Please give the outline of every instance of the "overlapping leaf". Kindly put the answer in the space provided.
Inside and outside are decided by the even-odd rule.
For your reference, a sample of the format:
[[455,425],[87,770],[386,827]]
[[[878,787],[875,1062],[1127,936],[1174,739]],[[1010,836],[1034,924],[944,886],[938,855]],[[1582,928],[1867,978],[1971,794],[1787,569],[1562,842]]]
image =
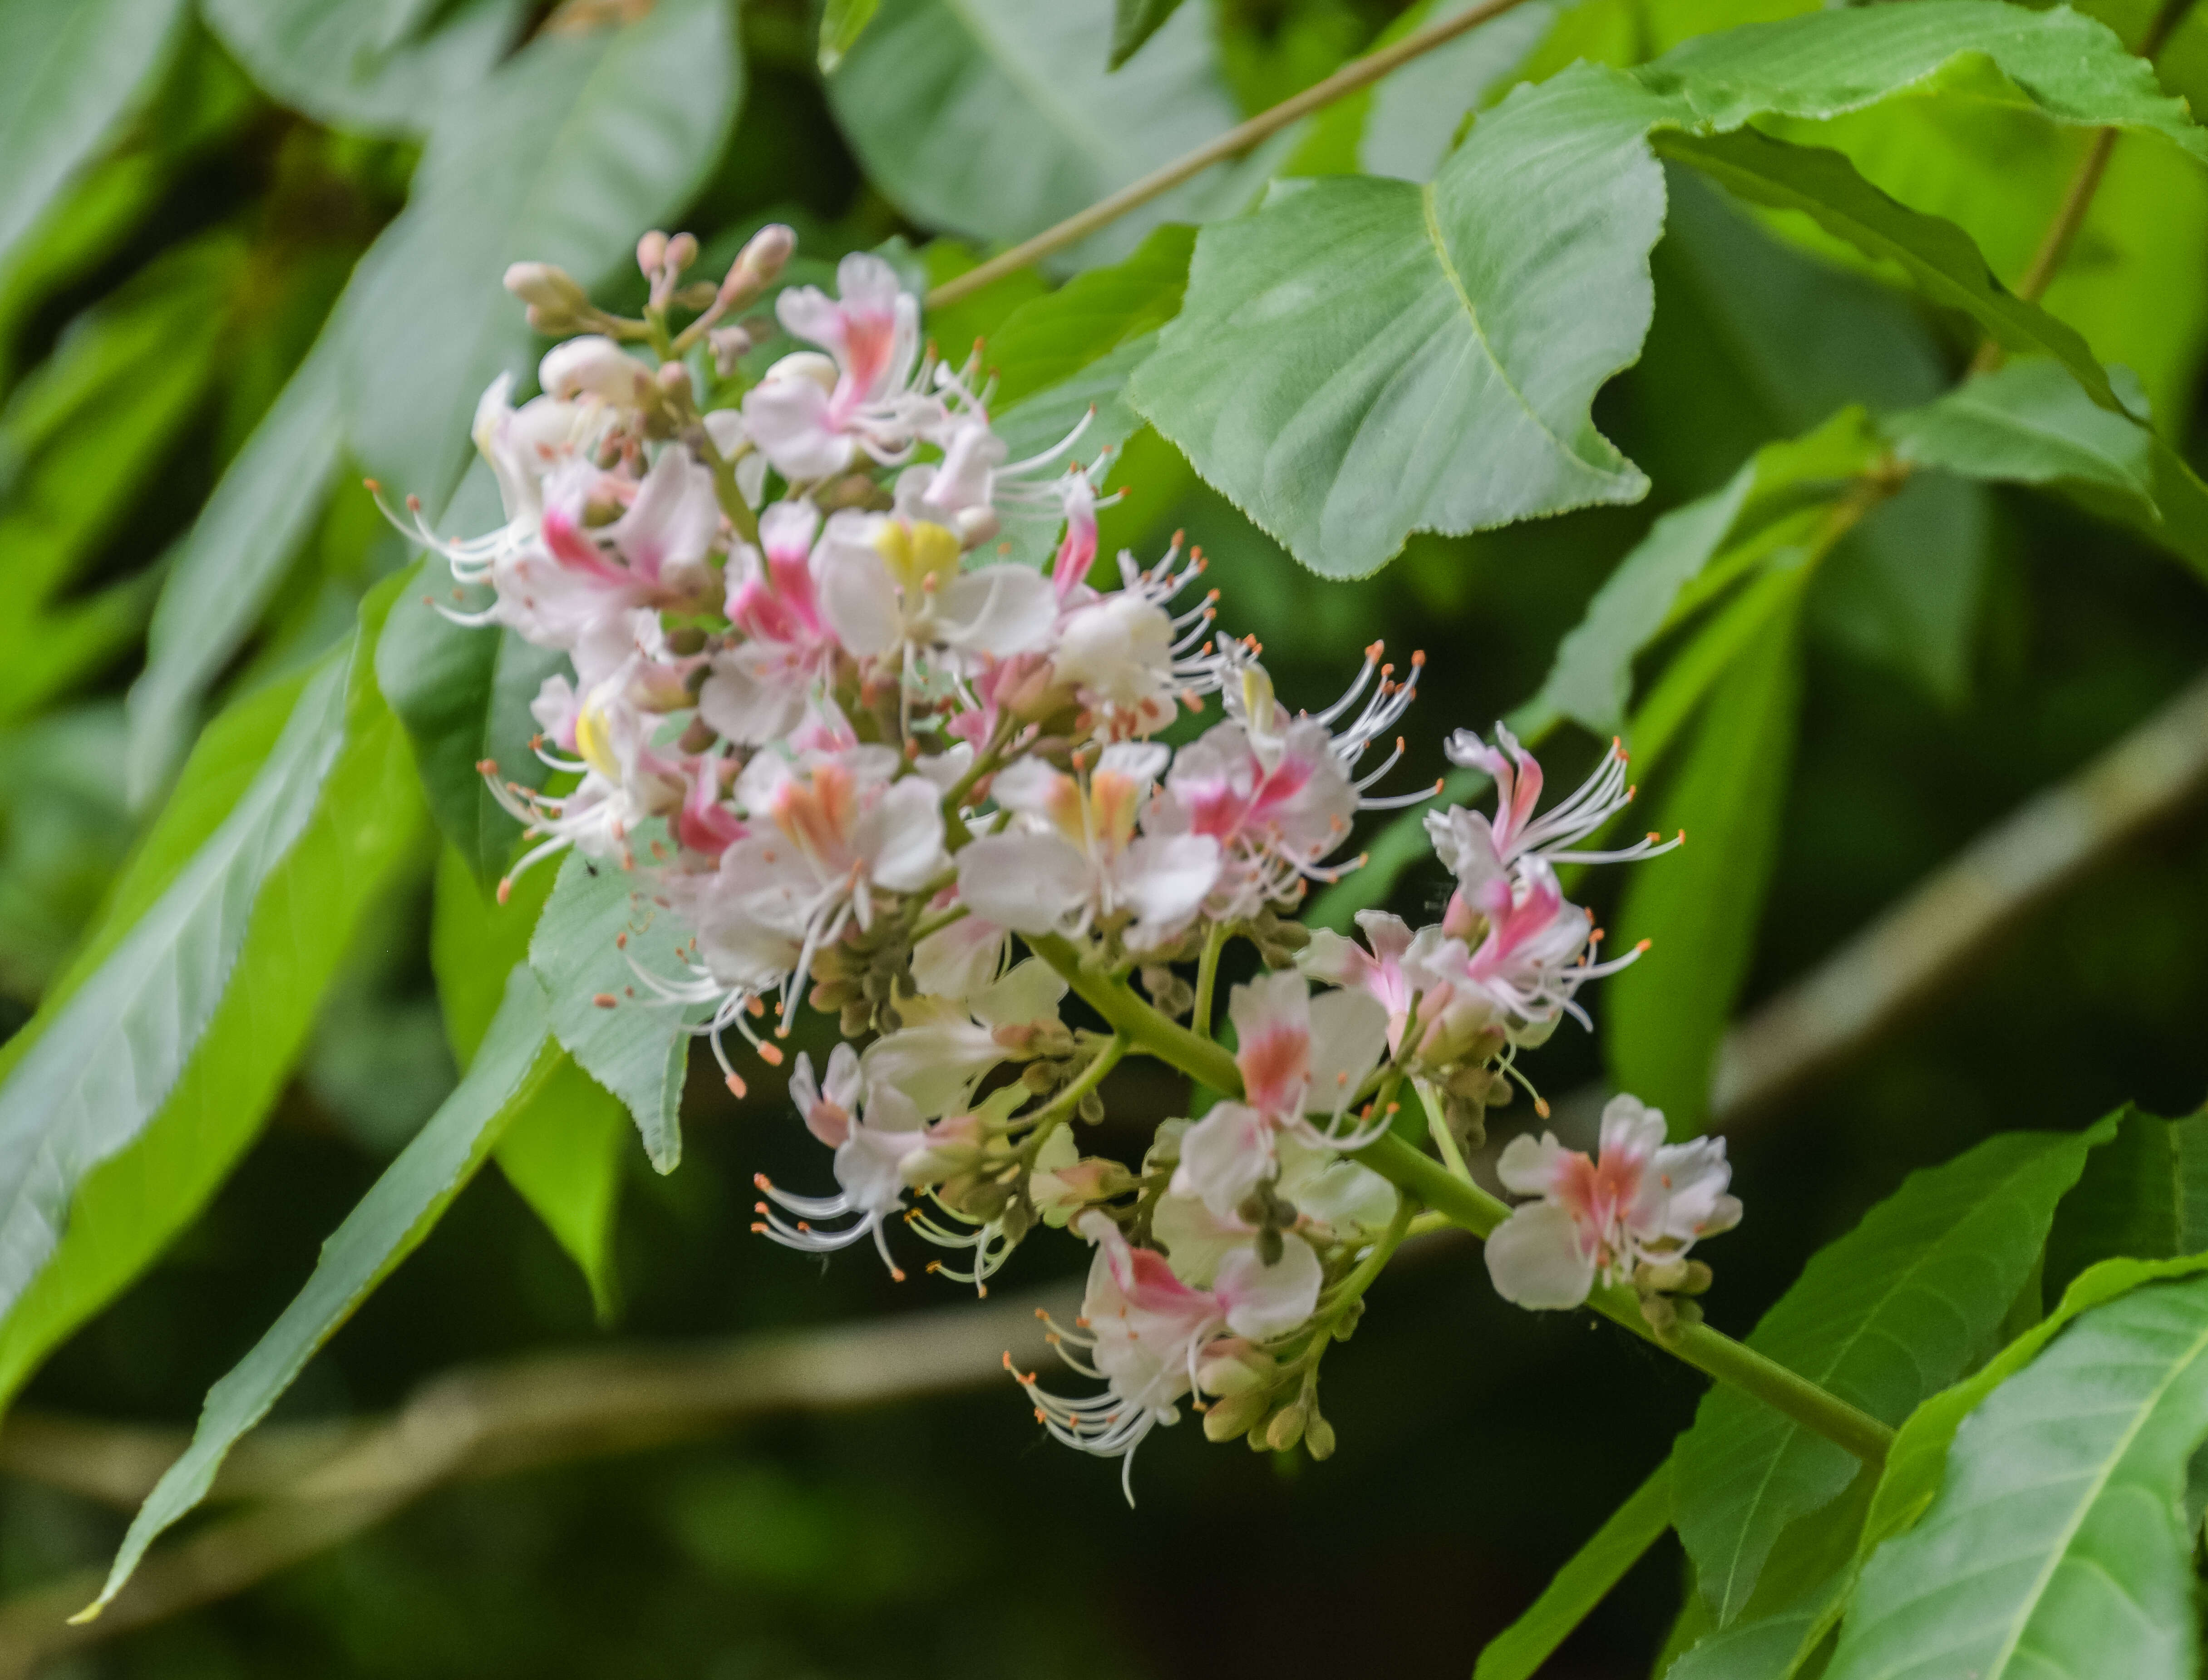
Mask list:
[[2074,333],[1999,290],[1965,236],[1879,195],[1843,159],[1735,132],[1756,114],[1829,117],[1919,84],[1964,52],[1985,53],[2056,121],[2134,126],[2208,156],[2208,141],[2103,27],[2068,13],[2034,14],[1983,0],[1938,0],[1915,7],[1824,12],[1693,43],[1633,75],[1583,64],[1503,101],[1422,190],[1372,179],[1277,186],[1256,216],[1207,228],[1197,246],[1187,305],[1136,380],[1137,404],[1204,474],[1310,567],[1332,576],[1359,576],[1385,562],[1413,530],[1460,531],[1642,494],[1646,481],[1593,426],[1594,392],[1636,354],[1650,321],[1647,252],[1663,223],[1663,189],[1647,137],[1665,129],[1677,154],[1819,211],[1838,231],[1865,240],[2010,342],[2055,349],[2110,406],[2107,380]]
[[1672,1506],[1671,1464],[1668,1458],[1563,1567],[1528,1611],[1481,1649],[1473,1680],[1529,1680],[1572,1631],[1669,1527]]
[[1869,1560],[1828,1673],[1833,1680],[1898,1680],[1967,1673],[1983,1680],[2018,1680],[2020,1676],[2126,1677],[2126,1680],[2189,1680],[2198,1664],[2198,1629],[2191,1565],[2193,1541],[2180,1513],[2187,1463],[2208,1431],[2208,1279],[2149,1282],[2079,1315],[2028,1365],[1996,1387],[1955,1432],[1940,1492],[1915,1529],[1883,1545]]
[[[2059,1197],[2076,1181],[2089,1149],[2111,1134],[2112,1122],[2082,1134],[2001,1134],[1949,1163],[1917,1173],[1845,1237],[1821,1250],[1749,1337],[1750,1345],[1882,1420],[1893,1425],[1985,1351],[2034,1267]],[[1774,1541],[1791,1521],[1827,1504],[1846,1487],[1860,1467],[1845,1451],[1737,1391],[1719,1387],[1703,1399],[1694,1427],[1678,1443],[1678,1527],[1720,1625],[1739,1616]]]

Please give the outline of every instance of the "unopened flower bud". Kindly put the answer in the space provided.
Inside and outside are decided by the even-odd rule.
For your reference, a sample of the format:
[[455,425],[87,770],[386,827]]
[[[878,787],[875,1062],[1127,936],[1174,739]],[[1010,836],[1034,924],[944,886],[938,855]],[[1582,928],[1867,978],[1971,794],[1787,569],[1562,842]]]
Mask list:
[[741,357],[753,346],[750,330],[740,324],[714,329],[707,334],[707,341],[717,374],[724,380],[733,375]]
[[1305,1431],[1304,1445],[1314,1461],[1323,1461],[1332,1456],[1336,1446],[1335,1434],[1329,1422],[1314,1413]]
[[539,381],[545,393],[556,398],[570,399],[587,393],[619,405],[632,406],[639,404],[651,375],[641,363],[627,354],[613,339],[601,335],[584,335],[555,346],[540,362]]
[[795,235],[784,225],[769,224],[753,235],[722,282],[717,303],[721,309],[745,307],[759,297],[778,277],[795,247]]
[[953,518],[953,527],[963,550],[969,550],[994,537],[1001,528],[999,520],[993,507],[975,507],[960,510]]
[[1203,1413],[1203,1429],[1208,1440],[1220,1443],[1246,1433],[1262,1422],[1269,1402],[1263,1393],[1253,1391],[1239,1394],[1216,1401]]
[[799,378],[810,379],[825,391],[833,393],[838,376],[838,370],[833,358],[818,351],[798,351],[781,357],[768,369],[762,383]]
[[639,237],[636,249],[636,259],[640,272],[648,279],[656,278],[664,263],[669,245],[669,237],[663,231],[652,229]]
[[671,276],[678,276],[695,262],[699,253],[699,243],[694,236],[686,231],[675,234],[666,241],[662,266]]
[[656,382],[661,390],[670,397],[679,397],[684,399],[694,399],[691,373],[687,365],[679,361],[669,361],[662,363],[654,375]]
[[1308,1411],[1304,1402],[1299,1400],[1274,1414],[1265,1428],[1266,1446],[1275,1452],[1291,1450],[1302,1439],[1308,1419]]
[[1270,1388],[1278,1372],[1277,1362],[1269,1353],[1245,1338],[1228,1337],[1212,1342],[1200,1356],[1196,1372],[1197,1386],[1208,1394],[1223,1396],[1241,1395]]
[[585,288],[563,269],[550,264],[525,261],[511,264],[504,274],[504,287],[519,301],[546,311],[573,314],[589,309],[589,298]]

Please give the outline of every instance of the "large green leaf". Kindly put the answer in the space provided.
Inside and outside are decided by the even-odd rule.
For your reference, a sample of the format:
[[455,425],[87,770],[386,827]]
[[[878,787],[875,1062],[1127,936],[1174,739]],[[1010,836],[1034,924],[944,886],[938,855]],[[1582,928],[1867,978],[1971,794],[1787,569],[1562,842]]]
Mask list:
[[376,1287],[418,1244],[484,1161],[503,1130],[560,1060],[549,1034],[545,999],[532,974],[525,967],[514,969],[501,1007],[471,1067],[451,1095],[327,1240],[304,1288],[244,1359],[210,1390],[191,1443],[149,1495],[131,1526],[94,1609],[109,1602],[133,1573],[150,1543],[203,1499],[231,1445],[261,1419],[320,1348]]
[[1108,67],[1116,71],[1155,33],[1179,8],[1182,0],[1113,0],[1113,36]]
[[[627,1104],[654,1167],[666,1173],[679,1163],[681,1149],[679,1113],[693,1024],[702,1012],[668,1004],[655,993],[650,981],[687,978],[681,949],[690,935],[654,897],[645,877],[570,853],[531,941],[530,960],[549,996],[553,1029],[569,1054],[597,1082]],[[640,848],[651,843],[647,830],[632,837]]]
[[[1039,6],[1024,0],[886,0],[828,82],[835,113],[873,180],[917,222],[980,242],[1013,242],[1037,232],[1190,151],[1233,125],[1236,114],[1218,78],[1203,8],[1184,8],[1157,30],[1138,57],[1114,74],[1107,70],[1113,23],[1103,1]],[[1064,261],[1075,267],[1119,258],[1160,222],[1197,220],[1234,204],[1241,171],[1218,169],[1157,199],[1077,246]]]
[[[501,1138],[495,1153],[501,1170],[581,1270],[602,1320],[609,1317],[616,1302],[611,1247],[615,1211],[629,1130],[622,1103],[564,1057]],[[552,882],[552,871],[525,874],[504,903],[485,892],[456,849],[447,844],[441,855],[435,882],[431,947],[433,966],[452,1049],[463,1067],[472,1059],[503,996],[507,979],[518,964],[526,964],[530,936]]]
[[173,47],[185,10],[183,0],[81,0],[59,7],[46,0],[5,0],[0,6],[0,155],[9,161],[0,181],[0,262],[125,119]]
[[510,262],[527,259],[559,264],[587,285],[603,280],[633,249],[637,231],[677,212],[715,162],[737,111],[742,69],[728,0],[663,0],[640,21],[597,34],[543,34],[489,76],[470,99],[448,102],[430,135],[407,207],[363,261],[338,312],[347,433],[361,463],[399,493],[417,493],[430,508],[442,507],[460,474],[472,412],[483,390],[501,370],[525,367],[535,341],[501,279]]
[[[2135,126],[2208,153],[2208,141],[2104,27],[2066,12],[2032,14],[1987,0],[1931,0],[1911,7],[1830,10],[1690,44],[1634,75],[1587,63],[1514,94],[1479,122],[1427,189],[1366,178],[1277,185],[1256,215],[1207,227],[1198,240],[1186,305],[1135,381],[1137,405],[1209,480],[1315,571],[1347,578],[1375,570],[1416,530],[1459,532],[1642,494],[1647,480],[1594,429],[1589,407],[1599,387],[1638,353],[1653,307],[1647,256],[1664,219],[1663,184],[1647,137],[1659,129],[1706,137],[1731,132],[1758,115],[1829,117],[1917,85],[1964,52],[1987,54],[2056,120]],[[1882,200],[1842,161],[1749,137],[1697,153],[1695,161],[1841,195],[1831,214],[1909,256],[1947,288],[1942,297],[1990,314],[2010,340],[2055,345],[2064,331],[2029,306],[1953,275],[1959,233]],[[2079,365],[2105,398],[2107,381],[2088,355]]]
[[1689,836],[1686,847],[1633,871],[1616,921],[1622,940],[1652,942],[1647,957],[1611,981],[1604,998],[1606,1053],[1613,1084],[1665,1110],[1673,1137],[1694,1136],[1705,1127],[1717,1047],[1749,969],[1789,789],[1802,685],[1798,612],[1788,603],[1762,634],[1737,657],[1706,703],[1687,754],[1672,776],[1657,784],[1661,796],[1652,827]]
[[823,75],[832,73],[879,9],[879,0],[826,0],[822,14],[818,39],[817,63]]
[[393,589],[371,597],[351,649],[334,654],[285,710],[257,700],[213,741],[118,888],[105,929],[10,1050],[0,1102],[0,1396],[14,1392],[47,1350],[126,1286],[204,1203],[258,1130],[311,1026],[321,999],[364,915],[421,834],[420,807],[404,738],[368,675],[373,640]]
[[997,381],[996,403],[999,410],[1016,411],[1021,404],[1065,382],[1103,357],[1131,343],[1145,342],[1180,309],[1196,235],[1193,228],[1168,224],[1152,231],[1132,254],[1116,264],[1088,271],[1014,310],[987,340],[986,363]]
[[2073,1280],[2101,1261],[2120,1257],[2147,1260],[2169,1259],[2208,1251],[2208,1110],[2171,1121],[2132,1107],[2121,1112],[2115,1139],[2093,1155],[2078,1185],[2062,1203],[2049,1240],[2044,1284],[2049,1292],[2066,1290]]
[[1519,1618],[1481,1648],[1473,1680],[1529,1680],[1558,1647],[1670,1527],[1672,1506],[1671,1462],[1668,1457],[1561,1569],[1537,1599]]
[[324,123],[347,130],[405,135],[428,130],[448,105],[468,97],[512,45],[526,9],[521,0],[465,0],[455,7],[429,0],[352,0],[336,7],[320,0],[205,0],[202,9],[209,25],[269,94]]
[[1955,1433],[1940,1493],[1915,1529],[1883,1545],[1869,1558],[1828,1675],[1834,1680],[1967,1675],[1986,1680],[2031,1676],[2190,1680],[2198,1662],[2198,1626],[2191,1563],[2194,1540],[2180,1513],[2187,1463],[2208,1431],[2208,1278],[2146,1283],[2078,1316],[2031,1364],[1994,1389]]
[[[2089,1149],[2111,1135],[2111,1122],[2079,1135],[2003,1133],[1943,1166],[1915,1173],[1847,1235],[1819,1251],[1749,1338],[1749,1345],[1888,1424],[1899,1424],[1915,1406],[1985,1353],[2033,1269],[2059,1198],[2077,1179]],[[1677,1450],[1678,1527],[1720,1626],[1740,1615],[1775,1539],[1791,1520],[1826,1505],[1848,1485],[1861,1467],[1845,1452],[1752,1399],[1720,1385],[1706,1395]]]
[[217,485],[176,555],[148,628],[146,669],[131,688],[128,704],[132,727],[127,779],[133,802],[143,802],[159,789],[197,723],[197,707],[246,639],[322,507],[344,454],[337,360],[333,338],[326,330]]

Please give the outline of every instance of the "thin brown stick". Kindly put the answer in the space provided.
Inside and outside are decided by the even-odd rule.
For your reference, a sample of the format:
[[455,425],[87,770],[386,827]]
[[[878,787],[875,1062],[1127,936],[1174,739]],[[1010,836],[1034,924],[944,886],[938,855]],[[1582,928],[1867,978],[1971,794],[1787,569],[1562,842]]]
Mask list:
[[1463,12],[1431,25],[1389,46],[1353,61],[1326,78],[1067,219],[933,290],[925,301],[930,309],[945,307],[1048,255],[1072,244],[1214,165],[1243,153],[1306,115],[1383,78],[1395,69],[1520,4],[1524,0],[1487,0]]

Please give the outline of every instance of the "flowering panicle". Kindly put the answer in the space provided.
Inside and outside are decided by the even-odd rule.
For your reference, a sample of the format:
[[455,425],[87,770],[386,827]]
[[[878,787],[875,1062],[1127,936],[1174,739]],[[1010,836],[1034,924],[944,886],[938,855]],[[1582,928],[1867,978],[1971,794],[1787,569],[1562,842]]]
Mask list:
[[[1103,459],[1073,459],[1085,422],[1049,451],[1011,461],[977,353],[954,367],[922,341],[920,304],[879,257],[844,257],[834,291],[783,287],[772,316],[798,347],[748,381],[742,357],[768,329],[733,317],[765,300],[793,247],[787,229],[765,229],[716,286],[682,285],[696,242],[654,233],[638,249],[652,299],[638,321],[599,312],[556,270],[519,264],[507,279],[541,329],[570,333],[538,365],[539,393],[516,406],[506,377],[484,393],[474,438],[499,483],[504,519],[483,536],[441,537],[409,502],[408,526],[447,559],[461,594],[440,609],[568,655],[533,704],[549,792],[482,766],[495,795],[530,831],[517,873],[567,849],[645,873],[685,933],[673,973],[631,963],[652,995],[693,1007],[735,1089],[732,1037],[773,1065],[807,1002],[842,1029],[823,1070],[797,1054],[788,1086],[807,1130],[831,1153],[832,1194],[759,1183],[758,1232],[811,1254],[871,1242],[896,1277],[911,1240],[943,1251],[927,1268],[980,1288],[1037,1226],[1071,1231],[1095,1247],[1081,1321],[1053,1335],[1101,1393],[1070,1401],[1021,1376],[1047,1431],[1084,1451],[1123,1458],[1189,1402],[1210,1437],[1331,1452],[1316,1377],[1411,1215],[1395,1188],[1352,1157],[1399,1125],[1407,1084],[1467,1143],[1561,1017],[1587,1019],[1576,993],[1639,954],[1598,962],[1592,918],[1562,897],[1557,866],[1651,857],[1666,843],[1587,849],[1631,795],[1615,747],[1584,788],[1542,813],[1540,767],[1507,730],[1455,735],[1448,755],[1495,779],[1497,810],[1434,812],[1425,822],[1455,886],[1433,926],[1363,913],[1361,944],[1293,920],[1310,885],[1340,878],[1358,815],[1432,797],[1383,791],[1425,663],[1368,647],[1347,690],[1315,715],[1281,704],[1253,643],[1219,634],[1202,554],[1179,536],[1158,561],[1098,567]],[[1528,1196],[1489,1250],[1497,1287],[1531,1306],[1575,1305],[1599,1279],[1635,1281],[1659,1312],[1706,1279],[1687,1248],[1737,1219],[1720,1144],[1664,1144],[1660,1120],[1622,1097],[1605,1120],[1599,1161],[1520,1137],[1501,1156],[1503,1183]],[[1080,1131],[1105,1115],[1104,1078],[1129,1050],[1209,1041],[1219,952],[1235,937],[1255,945],[1268,969],[1229,989],[1233,1089],[1197,1119],[1166,1121],[1137,1167],[1082,1150]],[[1047,571],[1005,561],[992,548],[1007,522],[1041,519],[1060,532]],[[1155,1029],[1069,1023],[1065,999],[1105,987]],[[1177,747],[1160,736],[1216,693],[1225,715]]]

